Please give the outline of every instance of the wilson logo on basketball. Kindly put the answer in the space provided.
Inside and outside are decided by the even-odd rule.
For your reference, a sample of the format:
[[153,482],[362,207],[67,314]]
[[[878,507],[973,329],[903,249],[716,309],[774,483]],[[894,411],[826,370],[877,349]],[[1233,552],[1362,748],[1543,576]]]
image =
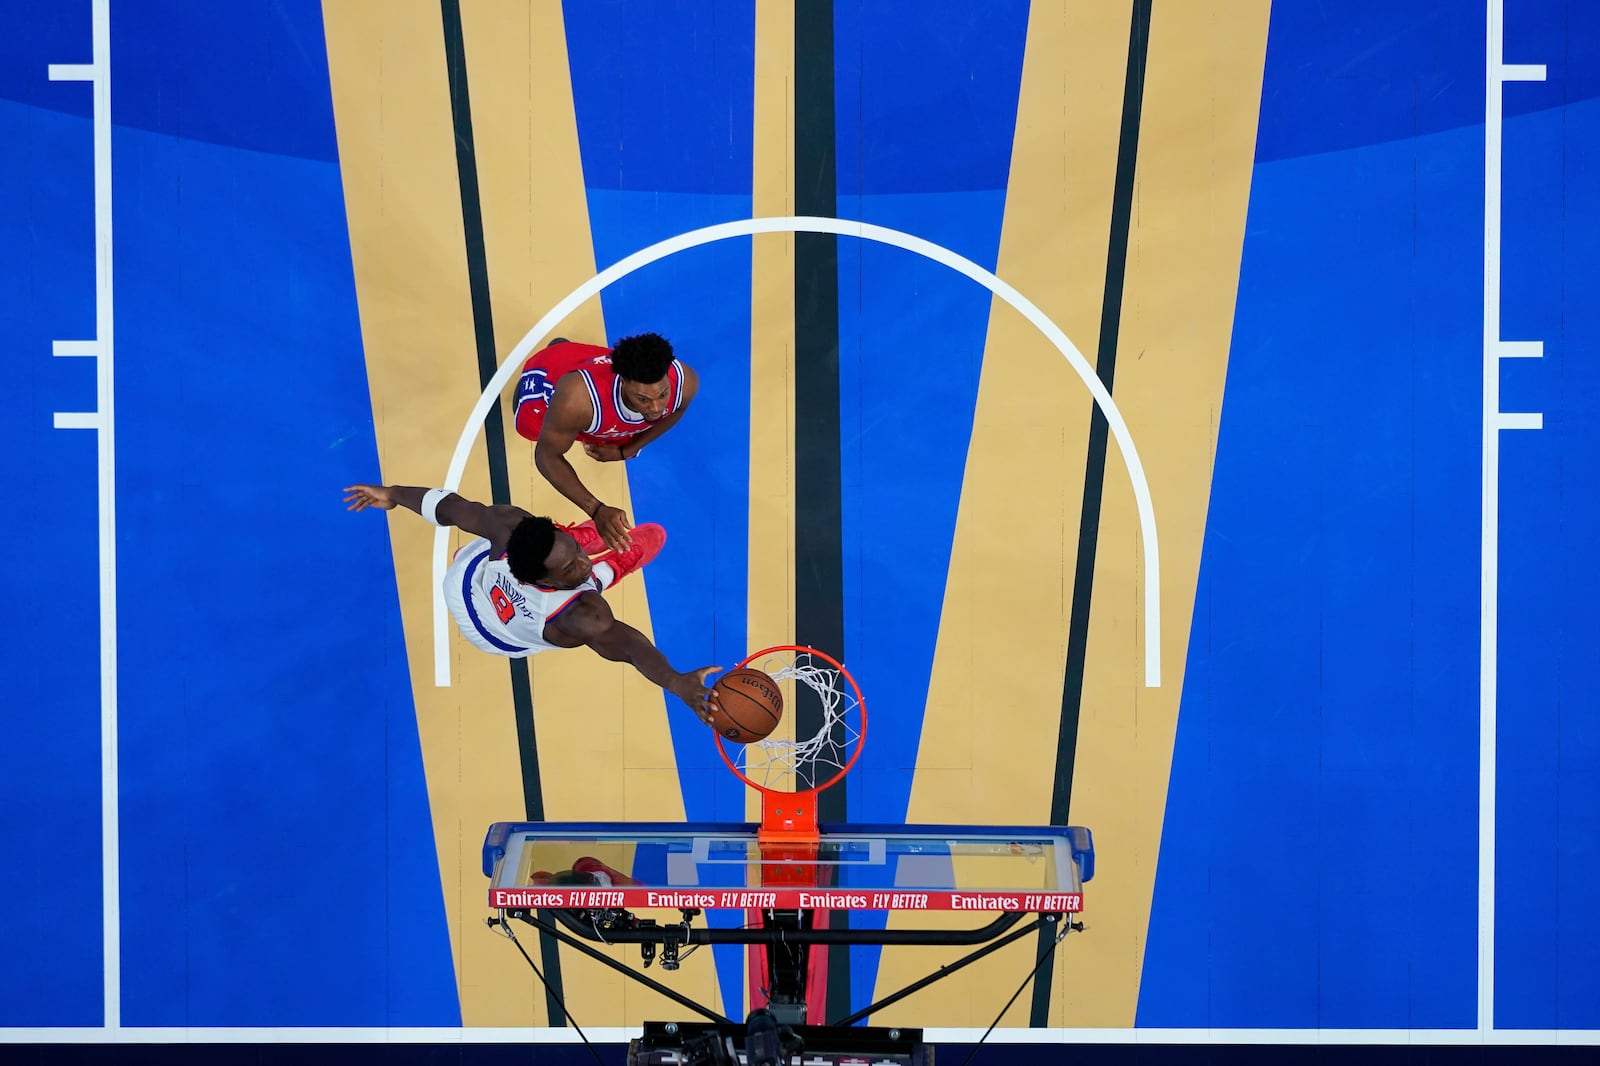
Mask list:
[[739,743],[746,744],[763,739],[772,733],[782,719],[784,696],[770,676],[759,670],[743,668],[728,672],[713,687],[714,698],[713,723],[722,736]]

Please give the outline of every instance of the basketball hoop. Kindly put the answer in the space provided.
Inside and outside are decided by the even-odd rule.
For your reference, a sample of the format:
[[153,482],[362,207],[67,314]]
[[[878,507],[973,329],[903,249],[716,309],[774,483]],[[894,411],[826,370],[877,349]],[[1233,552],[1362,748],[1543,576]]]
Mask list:
[[822,708],[821,724],[807,735],[786,739],[767,738],[730,750],[721,733],[713,733],[722,759],[739,778],[762,795],[763,810],[761,840],[816,841],[819,837],[816,821],[816,796],[844,778],[860,754],[867,726],[865,705],[855,681],[842,664],[823,652],[805,646],[781,645],[754,652],[737,666],[766,672],[785,689],[785,727],[792,727],[800,685],[814,693]]
[[[1084,928],[1071,917],[1083,909],[1082,884],[1093,875],[1092,835],[1083,827],[978,827],[817,824],[817,795],[842,780],[858,759],[866,728],[865,706],[853,677],[838,661],[811,648],[787,644],[753,653],[736,667],[765,675],[725,678],[714,714],[716,744],[730,770],[763,798],[760,824],[497,822],[484,839],[484,869],[491,879],[489,903],[507,917],[521,920],[719,1023],[726,1020],[566,934],[568,930],[609,950],[620,944],[639,944],[644,964],[675,970],[692,945],[747,945],[748,1005],[795,1025],[827,1021],[827,976],[840,952],[859,944],[985,945],[903,989],[834,1023],[847,1027],[923,986],[1035,931]],[[855,912],[932,911],[998,911],[996,919],[979,928],[885,928],[883,922],[852,922]],[[742,910],[744,922],[691,926],[697,915]],[[679,910],[681,922],[637,918],[629,908]],[[683,1045],[665,1042],[658,1062],[684,1062]],[[891,1057],[882,1044],[838,1062]],[[1031,926],[1013,928],[1028,912],[1037,916]],[[756,740],[776,720],[775,734]],[[681,1032],[673,1022],[662,1037]]]

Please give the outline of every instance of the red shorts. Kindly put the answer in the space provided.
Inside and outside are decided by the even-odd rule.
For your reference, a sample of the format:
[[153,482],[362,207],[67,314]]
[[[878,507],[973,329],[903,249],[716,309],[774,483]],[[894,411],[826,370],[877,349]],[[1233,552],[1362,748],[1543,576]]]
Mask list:
[[535,442],[539,437],[550,400],[561,377],[586,363],[609,354],[610,349],[601,346],[582,344],[568,341],[549,346],[530,357],[525,363],[519,378],[514,401],[514,421],[518,434]]

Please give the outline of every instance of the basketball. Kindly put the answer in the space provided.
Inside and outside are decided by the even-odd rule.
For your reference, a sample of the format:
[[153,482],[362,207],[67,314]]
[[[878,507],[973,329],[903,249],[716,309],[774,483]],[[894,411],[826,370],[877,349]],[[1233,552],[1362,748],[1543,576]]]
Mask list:
[[720,709],[713,705],[713,725],[724,738],[742,744],[752,743],[770,735],[779,723],[783,712],[783,697],[777,683],[767,674],[759,670],[744,668],[731,671],[719,679],[713,687]]

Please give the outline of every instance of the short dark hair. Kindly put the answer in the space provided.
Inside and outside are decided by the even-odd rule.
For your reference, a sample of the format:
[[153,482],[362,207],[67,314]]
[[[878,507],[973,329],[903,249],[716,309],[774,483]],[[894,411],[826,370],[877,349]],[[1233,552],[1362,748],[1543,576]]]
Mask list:
[[513,577],[520,583],[534,583],[546,575],[546,561],[554,545],[555,529],[553,522],[548,517],[530,516],[517,525],[508,540],[506,558]]
[[660,381],[666,377],[674,359],[673,347],[666,339],[655,333],[644,333],[619,339],[613,347],[611,355],[611,367],[620,378],[642,384],[652,384]]

